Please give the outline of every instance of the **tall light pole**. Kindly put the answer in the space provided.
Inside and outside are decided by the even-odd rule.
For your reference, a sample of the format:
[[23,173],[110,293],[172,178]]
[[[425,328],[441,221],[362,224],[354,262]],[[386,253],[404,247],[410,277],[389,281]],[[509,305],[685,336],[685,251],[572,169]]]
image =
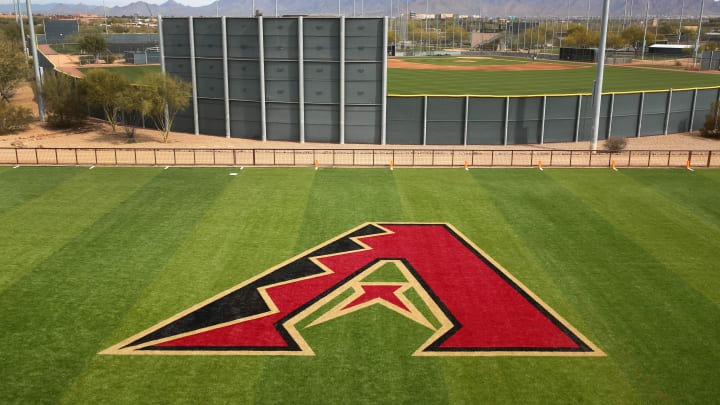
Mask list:
[[591,0],[588,0],[587,13],[586,20],[587,18],[586,25],[586,29],[589,33],[590,29],[590,20],[591,4]]
[[275,0],[275,17],[278,17],[278,0]]
[[252,6],[251,13],[251,17],[255,17],[256,15],[255,0],[252,0],[252,3],[251,8]]
[[641,54],[641,59],[644,60],[645,53],[645,49],[647,42],[647,32],[648,24],[649,4],[649,0],[647,0],[646,5],[645,21],[644,26],[644,34],[642,47]]
[[568,0],[567,11],[567,20],[566,24],[567,24],[566,30],[569,30],[570,12],[570,0]]
[[26,60],[26,63],[29,63],[29,55],[27,46],[27,42],[25,36],[23,16],[20,0],[16,0],[19,20],[19,22],[21,33],[21,40]]
[[678,44],[680,44],[682,35],[682,25],[684,17],[684,14],[685,0],[682,0],[681,16],[680,21],[678,33]]
[[694,52],[693,63],[693,68],[695,67],[697,60],[698,55],[700,38],[701,38],[702,22],[704,11],[704,0],[701,0],[701,8],[699,22],[698,27]]
[[31,4],[30,0],[26,0],[28,20],[31,38],[31,50],[32,50],[35,79],[38,90],[37,96],[39,116],[41,121],[45,121],[44,109],[44,105],[41,93],[42,87],[42,79],[40,75],[39,61],[36,46],[36,40],[33,16],[32,15]]
[[600,122],[601,107],[604,71],[606,46],[609,14],[609,6],[610,0],[604,0],[603,5],[603,11],[601,32],[597,73],[593,95],[593,122],[592,131],[591,150],[596,152],[597,146]]
[[103,0],[103,6],[104,20],[106,33],[106,37],[109,35],[108,32],[107,16],[105,4],[105,0]]

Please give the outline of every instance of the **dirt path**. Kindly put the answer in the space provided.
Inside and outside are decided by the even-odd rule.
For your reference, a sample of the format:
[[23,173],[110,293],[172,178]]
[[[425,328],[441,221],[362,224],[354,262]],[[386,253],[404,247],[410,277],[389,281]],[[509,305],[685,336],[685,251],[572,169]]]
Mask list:
[[388,68],[414,69],[431,70],[456,71],[530,71],[563,70],[587,68],[588,66],[584,65],[580,65],[556,63],[532,62],[523,64],[511,65],[491,65],[469,66],[440,65],[411,62],[405,60],[395,59],[388,59]]

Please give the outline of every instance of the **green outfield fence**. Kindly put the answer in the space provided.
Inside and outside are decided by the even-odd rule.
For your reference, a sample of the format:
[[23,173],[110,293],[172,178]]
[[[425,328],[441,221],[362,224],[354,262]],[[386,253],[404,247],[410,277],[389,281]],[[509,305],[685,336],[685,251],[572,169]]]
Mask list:
[[204,167],[221,166],[229,167],[250,166],[282,166],[311,167],[315,165],[322,167],[428,167],[519,167],[611,167],[614,161],[616,167],[647,167],[656,168],[685,167],[689,163],[691,167],[720,167],[720,151],[642,150],[632,150],[619,152],[576,150],[459,150],[437,149],[202,149],[142,148],[0,148],[0,165],[63,166],[200,166]]

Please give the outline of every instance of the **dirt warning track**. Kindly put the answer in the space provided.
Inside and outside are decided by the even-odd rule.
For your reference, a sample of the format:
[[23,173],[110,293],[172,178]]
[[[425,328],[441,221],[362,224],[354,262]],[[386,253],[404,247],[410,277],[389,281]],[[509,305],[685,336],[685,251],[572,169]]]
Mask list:
[[422,63],[418,63],[400,59],[388,59],[388,68],[431,70],[464,71],[530,71],[563,70],[588,68],[588,65],[535,62],[518,64],[502,65],[477,65],[473,66],[451,65],[441,65]]

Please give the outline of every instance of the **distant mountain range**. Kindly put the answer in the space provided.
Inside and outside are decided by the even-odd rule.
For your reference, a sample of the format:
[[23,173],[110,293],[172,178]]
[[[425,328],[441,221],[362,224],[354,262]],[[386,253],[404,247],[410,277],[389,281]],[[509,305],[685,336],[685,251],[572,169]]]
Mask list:
[[[427,10],[431,13],[456,13],[489,16],[567,16],[567,0],[427,0]],[[177,16],[214,16],[218,13],[227,16],[251,16],[251,0],[220,0],[204,6],[194,7],[181,4],[172,0],[159,5],[138,1],[122,6],[107,7],[107,15],[112,16],[152,15]],[[298,14],[333,15],[337,14],[337,0],[279,0],[279,15]],[[46,15],[93,14],[103,15],[103,6],[82,4],[49,3],[32,5],[34,13]],[[651,2],[650,14],[664,16],[680,16],[683,0],[659,0]],[[390,0],[364,0],[365,16],[389,15]],[[406,2],[395,0],[393,4],[393,14],[404,13],[408,7],[411,12],[426,13],[426,1],[420,0]],[[574,16],[586,16],[587,0],[570,0],[570,14]],[[275,13],[274,0],[256,0],[256,6],[264,15],[271,16]],[[713,0],[707,0],[705,6],[705,16],[720,16],[720,2]],[[633,15],[637,17],[644,15],[645,2],[641,0],[627,0],[628,8],[633,4]],[[684,15],[699,16],[700,0],[688,0]],[[625,0],[613,0],[611,4],[611,13],[616,16],[624,14]],[[353,15],[353,0],[342,0],[342,14],[349,16]],[[591,0],[591,15],[600,16],[602,3],[600,0]],[[0,12],[9,13],[12,9],[10,4],[1,4]],[[360,16],[362,0],[355,0],[356,15]]]

